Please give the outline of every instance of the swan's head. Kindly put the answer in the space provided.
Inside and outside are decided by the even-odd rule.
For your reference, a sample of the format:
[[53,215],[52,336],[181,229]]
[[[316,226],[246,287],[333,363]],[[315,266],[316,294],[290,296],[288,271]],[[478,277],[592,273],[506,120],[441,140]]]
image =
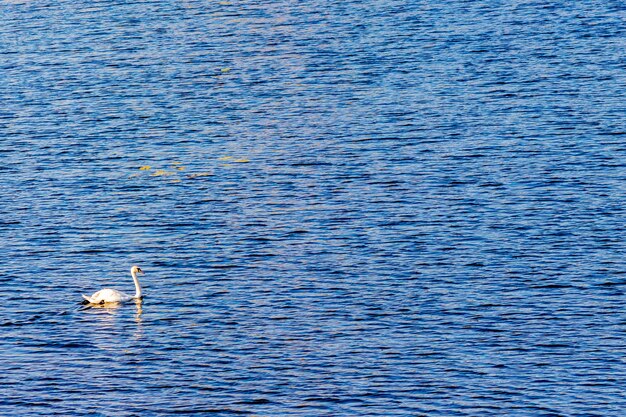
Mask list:
[[141,269],[141,268],[135,265],[131,267],[131,274],[134,274],[139,273],[143,275],[144,275],[144,273]]

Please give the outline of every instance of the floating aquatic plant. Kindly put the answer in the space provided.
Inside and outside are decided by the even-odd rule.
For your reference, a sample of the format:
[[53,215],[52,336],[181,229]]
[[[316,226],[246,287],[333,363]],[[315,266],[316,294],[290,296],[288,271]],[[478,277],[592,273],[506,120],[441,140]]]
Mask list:
[[[194,172],[186,174],[185,176],[181,176],[182,172],[187,170],[187,167],[183,165],[183,162],[177,161],[169,162],[170,169],[154,169],[149,165],[144,165],[139,167],[139,171],[151,171],[149,177],[173,177],[167,182],[174,183],[178,183],[182,181],[182,179],[193,179],[205,177],[214,176],[214,172],[208,171]],[[251,161],[246,158],[237,158],[229,155],[217,158],[217,160],[224,163],[218,165],[223,168],[232,168],[237,163],[247,163]],[[139,173],[136,173],[129,176],[129,178],[135,178],[143,175]]]
[[161,169],[157,170],[150,176],[169,176],[175,174],[172,172]]

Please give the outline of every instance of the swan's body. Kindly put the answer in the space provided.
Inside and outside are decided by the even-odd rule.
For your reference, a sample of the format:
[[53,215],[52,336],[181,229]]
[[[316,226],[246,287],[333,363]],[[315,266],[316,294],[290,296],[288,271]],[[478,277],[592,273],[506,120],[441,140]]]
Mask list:
[[137,266],[133,266],[131,269],[131,273],[135,286],[136,291],[134,296],[129,295],[113,289],[106,288],[95,292],[92,296],[82,295],[83,298],[88,302],[94,304],[117,303],[142,298],[142,291],[137,276],[137,272],[144,274],[142,270]]

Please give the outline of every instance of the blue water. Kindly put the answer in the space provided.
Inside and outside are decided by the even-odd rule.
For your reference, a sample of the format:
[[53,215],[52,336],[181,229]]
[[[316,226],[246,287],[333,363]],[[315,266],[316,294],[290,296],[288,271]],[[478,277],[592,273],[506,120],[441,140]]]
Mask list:
[[[626,144],[625,4],[621,1],[455,1],[449,2],[403,1],[139,1],[135,2],[0,0],[0,401],[0,416],[161,416],[178,414],[224,416],[623,416],[626,409],[626,270],[625,266]],[[129,267],[142,266],[145,300],[116,307],[84,308],[80,296],[108,286],[133,293]]]

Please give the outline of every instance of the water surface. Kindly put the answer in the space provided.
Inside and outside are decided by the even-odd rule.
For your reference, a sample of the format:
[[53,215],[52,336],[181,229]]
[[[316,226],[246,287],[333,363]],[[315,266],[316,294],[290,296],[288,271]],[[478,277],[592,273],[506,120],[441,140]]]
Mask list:
[[[354,1],[266,2],[146,1],[130,2],[17,0],[0,2],[0,408],[0,415],[124,416],[173,415],[320,416],[324,415],[437,416],[533,415],[558,416],[622,415],[625,408],[626,348],[624,216],[626,203],[624,7],[623,2],[498,2]],[[142,266],[145,300],[115,308],[82,308],[79,296],[108,286],[132,293],[131,264]]]

